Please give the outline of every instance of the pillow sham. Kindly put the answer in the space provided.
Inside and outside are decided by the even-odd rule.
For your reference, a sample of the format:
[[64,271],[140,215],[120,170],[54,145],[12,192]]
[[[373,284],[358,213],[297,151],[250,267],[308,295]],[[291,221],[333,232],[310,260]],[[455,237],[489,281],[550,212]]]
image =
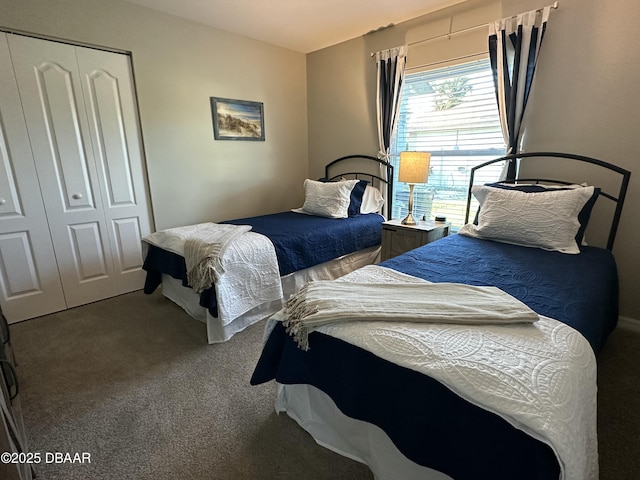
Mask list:
[[370,185],[367,185],[364,192],[360,209],[360,213],[364,214],[369,213],[380,213],[384,205],[384,199],[382,194],[379,189]]
[[459,233],[468,236],[571,254],[580,254],[579,245],[576,241],[576,236],[581,226],[577,216],[593,196],[595,188],[591,186],[565,190],[557,189],[541,192],[524,192],[514,189],[505,189],[488,186],[474,186],[471,191],[480,204],[477,225],[470,223],[460,228]]
[[[524,192],[533,193],[564,190],[571,190],[579,188],[583,188],[587,186],[586,184],[553,185],[549,184],[515,184],[498,182],[485,185],[487,186],[511,190],[516,190]],[[600,193],[601,189],[595,186],[592,197],[587,202],[578,215],[578,219],[580,227],[576,235],[576,242],[580,245],[586,245],[584,235],[594,206]],[[475,223],[477,224],[477,214]]]
[[295,212],[331,218],[347,218],[351,191],[359,181],[357,180],[349,180],[337,182],[323,182],[306,179],[304,183],[305,199],[303,206],[297,209],[292,209]]

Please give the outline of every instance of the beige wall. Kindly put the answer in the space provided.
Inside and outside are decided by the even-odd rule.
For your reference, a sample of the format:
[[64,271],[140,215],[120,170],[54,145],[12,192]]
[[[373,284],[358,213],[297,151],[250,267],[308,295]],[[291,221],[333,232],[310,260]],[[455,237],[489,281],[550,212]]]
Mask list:
[[[0,0],[0,27],[132,52],[155,223],[158,229],[204,221],[213,221],[280,211],[301,205],[303,198],[302,183],[308,172],[307,150],[306,67],[303,54],[259,42],[116,0]],[[210,95],[264,102],[266,142],[214,141],[209,99]]]
[[[637,293],[637,281],[640,277],[640,250],[635,239],[640,233],[640,217],[636,209],[640,202],[640,164],[637,134],[640,103],[637,87],[640,76],[640,63],[634,60],[633,46],[640,44],[640,6],[635,2],[602,2],[598,0],[561,0],[559,9],[552,12],[542,50],[534,88],[529,105],[529,127],[523,148],[528,151],[545,150],[566,151],[600,158],[632,171],[631,183],[614,250],[620,272],[621,290],[621,315],[640,320],[640,297]],[[462,4],[307,55],[310,175],[318,177],[326,158],[353,153],[375,154],[378,150],[375,111],[375,64],[369,53],[449,32],[450,18],[454,31],[548,5],[552,1],[510,0],[471,0]],[[440,60],[448,55],[461,55],[486,50],[486,40],[472,32],[447,40],[427,42],[410,48],[407,61],[409,67]]]

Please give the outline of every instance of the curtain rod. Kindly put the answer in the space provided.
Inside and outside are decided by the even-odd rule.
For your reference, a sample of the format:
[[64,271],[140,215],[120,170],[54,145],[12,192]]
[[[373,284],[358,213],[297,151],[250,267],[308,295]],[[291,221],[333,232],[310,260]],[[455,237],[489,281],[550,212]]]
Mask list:
[[[418,44],[424,43],[445,38],[449,38],[454,35],[465,33],[470,31],[489,26],[489,23],[485,23],[463,29],[453,32],[449,32],[448,34],[444,34],[420,40],[407,44],[408,46],[412,46]],[[550,8],[555,9],[559,9],[559,2],[555,1],[553,5],[550,6]],[[534,10],[537,12],[540,12],[544,10],[544,8]],[[371,53],[371,57],[375,56],[375,53]],[[451,23],[453,20],[453,15],[451,18]]]
[[[449,38],[453,35],[456,35],[481,28],[489,26],[489,23],[485,23],[483,24],[477,25],[460,30],[446,34],[444,34],[426,39],[416,41],[408,44],[410,46],[431,41],[443,38]],[[549,8],[555,9],[559,9],[559,2],[557,1]],[[545,8],[535,9],[535,12],[541,12]],[[453,15],[450,20],[453,21]]]

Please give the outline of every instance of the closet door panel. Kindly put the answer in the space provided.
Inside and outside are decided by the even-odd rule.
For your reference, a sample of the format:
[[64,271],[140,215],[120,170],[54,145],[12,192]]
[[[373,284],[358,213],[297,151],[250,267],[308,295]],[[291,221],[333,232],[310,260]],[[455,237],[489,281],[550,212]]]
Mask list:
[[13,322],[62,310],[66,307],[50,234],[27,131],[16,80],[12,66],[6,34],[0,34],[0,267],[0,298],[8,321]]
[[140,239],[151,232],[151,219],[146,182],[146,173],[141,142],[131,66],[128,56],[85,48],[77,47],[76,51],[88,116],[94,154],[97,161],[112,249],[115,275],[120,293],[141,289],[144,284],[145,275],[142,266],[143,260]]
[[46,182],[53,195],[60,195],[63,208],[67,211],[96,208],[90,178],[88,161],[85,150],[86,148],[80,123],[82,119],[77,109],[73,84],[72,72],[52,62],[45,62],[33,69],[37,98],[37,105],[46,137],[36,139],[42,141],[41,149],[46,149],[51,164],[42,169],[54,173],[55,182]]
[[103,244],[101,240],[99,223],[95,222],[81,224],[69,225],[69,229],[70,243],[72,244],[76,271],[81,282],[84,282],[108,277],[109,271],[107,264],[108,253],[103,250]]
[[[106,184],[108,207],[135,205],[136,201],[133,188],[132,167],[127,145],[122,108],[122,102],[117,78],[101,68],[84,73],[84,85],[90,108],[89,113],[94,141],[96,157],[99,161]],[[96,55],[92,52],[79,51],[79,61],[88,55]]]
[[114,219],[113,222],[115,242],[115,248],[117,251],[117,258],[120,271],[124,273],[132,273],[137,275],[141,268],[142,256],[142,242],[140,220],[138,217],[128,218]]
[[14,298],[24,293],[40,291],[38,277],[36,271],[36,267],[33,256],[30,253],[31,247],[31,243],[27,232],[22,231],[4,234],[0,234],[0,255],[2,259],[2,279],[7,298]]
[[[105,219],[99,181],[93,152],[74,46],[10,34],[8,39],[32,146],[37,171],[67,305],[71,307],[113,296],[118,292],[112,266],[111,255],[107,223]],[[96,274],[102,268],[104,274]],[[104,260],[100,266],[98,259]]]

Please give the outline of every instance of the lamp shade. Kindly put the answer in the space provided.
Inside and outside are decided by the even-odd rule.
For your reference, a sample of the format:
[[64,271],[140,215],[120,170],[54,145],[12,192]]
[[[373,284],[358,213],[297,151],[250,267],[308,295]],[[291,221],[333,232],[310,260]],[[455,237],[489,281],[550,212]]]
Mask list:
[[407,151],[400,152],[400,160],[398,181],[406,183],[426,183],[428,178],[430,159],[431,154],[427,152]]

